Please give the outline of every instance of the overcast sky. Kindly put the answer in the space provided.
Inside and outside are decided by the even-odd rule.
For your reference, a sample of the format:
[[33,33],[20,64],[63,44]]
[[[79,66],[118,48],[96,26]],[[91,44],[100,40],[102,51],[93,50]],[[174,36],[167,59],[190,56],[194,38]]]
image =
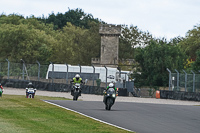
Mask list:
[[155,37],[160,38],[164,37],[168,39],[179,36],[185,37],[186,31],[193,29],[194,26],[200,24],[200,0],[0,0],[0,13],[3,13],[7,15],[15,13],[25,16],[29,16],[33,15],[36,17],[42,17],[43,14],[46,17],[53,12],[56,14],[58,13],[64,13],[68,11],[68,8],[73,9],[79,8],[83,10],[86,14],[92,14],[94,18],[98,18],[107,23],[112,24],[123,24],[137,26],[140,30],[144,31],[148,31]]

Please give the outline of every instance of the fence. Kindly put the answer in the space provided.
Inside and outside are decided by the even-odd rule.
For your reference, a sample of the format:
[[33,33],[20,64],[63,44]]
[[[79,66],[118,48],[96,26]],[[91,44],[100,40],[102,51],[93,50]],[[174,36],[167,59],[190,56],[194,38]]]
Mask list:
[[21,63],[17,63],[7,62],[9,63],[4,62],[2,63],[0,63],[0,77],[6,78],[9,79],[27,80],[45,80],[46,76],[47,68],[48,70],[48,65],[29,64]]
[[[108,83],[114,81],[118,81],[118,85],[123,87],[124,88],[127,86],[123,84],[125,83],[126,84],[128,80],[128,73],[119,71],[116,71],[117,68],[107,68],[106,66],[102,67],[95,67],[93,66],[85,68],[85,67],[79,65],[77,66],[73,66],[73,67],[70,65],[64,64],[63,63],[64,67],[56,67],[56,64],[51,63],[50,65],[41,65],[37,60],[36,64],[26,64],[21,58],[21,63],[13,63],[6,59],[7,62],[0,62],[0,77],[6,79],[10,80],[10,79],[26,81],[38,81],[45,82],[53,84],[55,83],[70,84],[70,80],[78,73],[76,72],[80,73],[80,74],[83,79],[87,79],[87,85],[92,86],[107,87]],[[134,87],[129,85],[129,89]],[[99,80],[100,77],[103,80]],[[50,69],[51,71],[48,70]]]
[[200,74],[196,73],[195,72],[191,70],[190,74],[183,70],[181,71],[179,71],[175,69],[175,73],[172,73],[167,67],[167,69],[169,73],[169,90],[160,90],[160,98],[168,99],[185,100],[200,101]]
[[183,70],[179,72],[179,71],[175,69],[175,72],[177,73],[173,73],[168,69],[167,69],[169,73],[169,90],[172,91],[176,91],[193,92],[200,92],[200,74],[196,73],[192,71],[190,72],[192,73],[187,73],[187,72]]

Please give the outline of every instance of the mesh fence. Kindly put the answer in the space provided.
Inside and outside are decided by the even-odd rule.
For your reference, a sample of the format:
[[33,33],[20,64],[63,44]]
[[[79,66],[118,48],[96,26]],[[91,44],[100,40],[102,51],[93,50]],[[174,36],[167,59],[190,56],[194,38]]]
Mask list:
[[6,63],[0,63],[0,76],[2,77],[6,75],[7,73],[8,68],[7,70],[8,67],[8,64]]
[[[179,91],[194,92],[200,92],[200,74],[189,74],[185,73],[187,74],[183,73],[171,73],[171,89],[175,91]],[[169,79],[170,81],[170,78]]]
[[196,74],[195,79],[195,86],[196,92],[200,92],[200,74]]
[[78,73],[79,73],[83,80],[87,80],[87,85],[96,86],[106,87],[110,82],[120,81],[120,83],[124,83],[124,81],[128,81],[128,74],[124,72],[122,72],[119,76],[119,71],[117,71],[117,68],[100,67],[84,66],[74,66],[62,64],[56,64],[52,65],[52,64],[48,65],[32,64],[19,63],[7,62],[3,62],[1,63],[0,64],[0,76],[1,78],[10,79],[24,80],[39,81],[53,83],[61,83],[70,84],[70,82],[74,76]]
[[48,65],[40,65],[40,68],[38,64],[24,64],[23,66],[23,63],[14,63],[10,62],[9,66],[8,63],[0,63],[0,76],[5,77],[3,78],[17,79],[30,80],[28,79],[33,80],[46,79],[47,69],[48,71]]

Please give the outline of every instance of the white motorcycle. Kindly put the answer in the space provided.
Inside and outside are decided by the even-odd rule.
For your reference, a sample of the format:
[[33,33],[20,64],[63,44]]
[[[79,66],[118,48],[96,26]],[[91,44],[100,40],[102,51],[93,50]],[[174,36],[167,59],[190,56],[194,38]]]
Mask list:
[[81,95],[81,87],[80,83],[75,83],[73,86],[73,100],[77,101],[79,96]]
[[31,88],[26,88],[26,97],[29,98],[34,98],[36,90],[37,89]]
[[79,96],[81,96],[81,85],[85,85],[87,83],[87,79],[86,78],[85,82],[81,83],[82,84],[78,83],[73,84],[73,86],[71,92],[72,97],[73,95],[73,100],[76,101],[77,101]]

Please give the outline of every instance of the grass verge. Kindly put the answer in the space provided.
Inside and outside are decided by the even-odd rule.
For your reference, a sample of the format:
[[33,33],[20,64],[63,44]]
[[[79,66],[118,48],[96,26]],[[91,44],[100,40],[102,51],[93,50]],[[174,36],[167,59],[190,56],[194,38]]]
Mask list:
[[44,102],[40,99],[47,100],[69,100],[65,98],[53,97],[37,96],[33,99],[28,99],[24,96],[16,95],[5,95],[0,99],[0,132],[5,133],[123,133],[128,132],[121,129],[116,128],[91,119],[76,113],[66,110]]

